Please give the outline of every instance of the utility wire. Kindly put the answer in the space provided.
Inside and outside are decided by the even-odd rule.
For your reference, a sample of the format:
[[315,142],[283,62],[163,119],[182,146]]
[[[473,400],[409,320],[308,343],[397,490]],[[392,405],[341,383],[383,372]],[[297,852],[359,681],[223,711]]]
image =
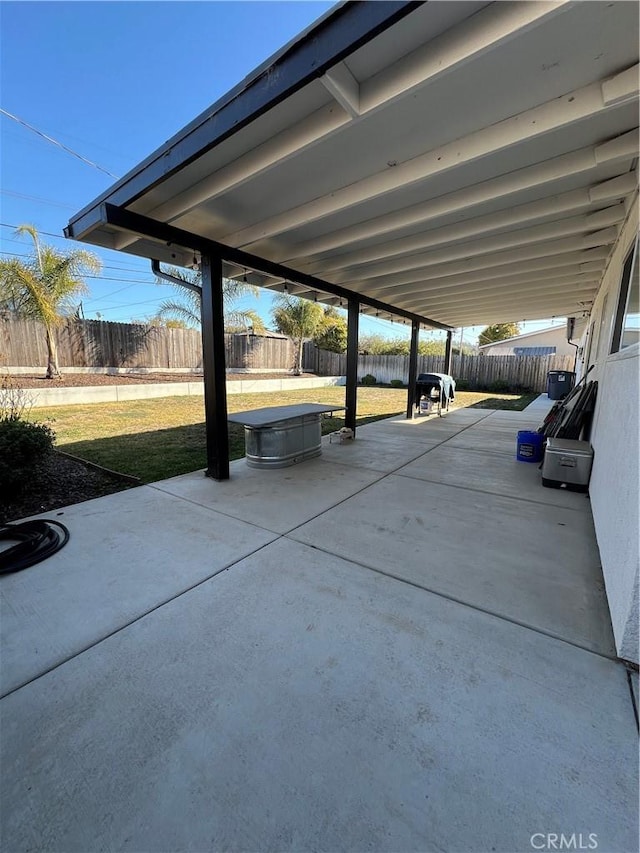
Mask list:
[[[123,273],[127,273],[128,272],[142,274],[147,272],[147,270],[143,268],[129,268],[105,264],[100,268],[108,270],[111,270]],[[4,250],[0,250],[3,255],[20,258],[29,258],[33,256],[26,253],[20,253]],[[104,278],[101,276],[85,276],[88,277]],[[113,279],[116,280],[128,281],[130,279]]]
[[69,154],[78,159],[82,162],[102,172],[115,179],[119,177],[96,163],[86,158],[52,137],[44,133],[26,122],[22,119],[10,113],[2,108],[0,108],[0,112],[9,118],[31,131],[52,144],[60,148]]
[[76,206],[47,199],[40,197],[29,195],[15,191],[4,189],[0,189],[0,193],[11,196],[35,202],[72,210],[76,210]]
[[[98,274],[85,274],[81,278],[94,279],[101,281],[114,281],[126,283],[137,284],[152,286],[157,286],[157,283],[146,279],[135,279],[128,277],[103,276]],[[20,255],[15,253],[5,252],[2,254],[18,257],[31,257],[27,255]],[[124,271],[118,268],[115,271],[122,272]],[[136,270],[139,274],[142,270]]]

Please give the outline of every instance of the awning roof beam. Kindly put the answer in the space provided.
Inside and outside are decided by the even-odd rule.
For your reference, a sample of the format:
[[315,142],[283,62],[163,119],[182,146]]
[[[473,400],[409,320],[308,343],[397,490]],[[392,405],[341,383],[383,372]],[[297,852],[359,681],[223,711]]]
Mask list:
[[[438,329],[449,331],[451,327],[417,314],[396,307],[356,292],[284,266],[244,251],[152,219],[143,215],[106,203],[100,206],[102,222],[113,227],[192,250],[211,257],[219,257],[226,261],[305,286],[313,291],[323,292],[347,300],[356,298],[361,304]],[[74,238],[73,228],[71,225],[66,231],[67,236]]]

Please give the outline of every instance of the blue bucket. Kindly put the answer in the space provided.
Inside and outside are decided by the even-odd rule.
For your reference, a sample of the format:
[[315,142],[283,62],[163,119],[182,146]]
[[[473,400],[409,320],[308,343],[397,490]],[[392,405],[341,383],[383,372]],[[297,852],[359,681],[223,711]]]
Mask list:
[[538,432],[524,431],[517,432],[517,461],[530,462],[534,463],[542,461],[544,439],[544,435]]

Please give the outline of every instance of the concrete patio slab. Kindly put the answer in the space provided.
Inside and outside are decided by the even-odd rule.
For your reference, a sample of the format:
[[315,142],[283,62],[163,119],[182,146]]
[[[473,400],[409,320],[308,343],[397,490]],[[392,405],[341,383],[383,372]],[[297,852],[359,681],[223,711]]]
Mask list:
[[428,481],[441,483],[553,506],[565,507],[589,513],[590,505],[587,495],[562,489],[551,489],[543,487],[538,463],[518,462],[514,456],[494,454],[489,465],[485,452],[481,450],[469,450],[452,446],[448,443],[434,448],[402,468],[395,470],[396,474]]
[[637,850],[637,762],[633,713],[623,666],[295,543],[280,540],[133,624],[4,700],[2,793],[5,849],[50,851],[141,850],[389,851],[530,851],[532,834],[564,831],[596,834],[600,851]]
[[3,576],[0,591],[0,629],[3,649],[0,670],[0,689],[3,694],[32,679],[156,607],[274,539],[273,533],[174,498],[146,486],[71,506],[62,512],[45,514],[66,524],[72,536],[62,551],[25,571]]
[[328,436],[323,439],[322,456],[326,461],[338,464],[366,468],[380,472],[389,473],[421,457],[429,447],[425,447],[422,443],[406,442],[391,435],[382,436],[376,433],[362,434],[358,431],[356,440],[339,443],[335,442],[331,443]]
[[499,410],[491,412],[486,422],[500,421],[508,423],[516,421],[519,422],[526,422],[534,424],[540,424],[544,418],[544,413],[537,414],[536,412],[526,409],[522,411]]
[[451,425],[464,426],[481,420],[489,416],[493,410],[473,409],[451,409],[440,417],[436,414],[423,415],[419,414],[415,414],[413,418],[407,419],[405,412],[374,423],[384,424],[395,423],[407,425],[408,424],[419,427],[423,425],[443,426],[448,424]]
[[250,469],[243,458],[231,464],[231,480],[218,482],[204,476],[203,471],[193,472],[153,484],[153,488],[238,519],[250,522],[273,532],[284,533],[298,526],[361,490],[382,476],[381,472],[331,463],[321,457],[307,461],[303,464],[272,470]]
[[640,710],[640,686],[639,673],[636,671],[629,671],[629,677],[635,705],[636,711]]
[[606,655],[614,655],[614,646],[592,521],[590,513],[507,498],[391,474],[383,480],[293,532],[293,538],[479,608]]
[[357,429],[357,435],[382,436],[386,435],[403,442],[418,442],[430,445],[446,440],[467,428],[468,424],[457,422],[449,422],[445,419],[431,418],[417,418],[413,420],[404,420],[387,419],[373,423],[363,425]]
[[501,427],[505,429],[510,428],[514,434],[521,430],[537,431],[541,424],[541,420],[522,417],[518,419],[505,419],[491,417],[481,423],[483,428]]
[[476,408],[472,407],[464,408],[454,408],[456,407],[450,409],[448,413],[446,413],[445,418],[451,420],[456,421],[460,420],[466,422],[481,420],[489,414],[493,410],[482,408]]
[[527,429],[523,424],[523,420],[513,421],[503,421],[489,416],[480,423],[470,425],[469,429],[475,431],[479,430],[492,432],[497,434],[511,437],[515,437],[520,429]]
[[503,430],[497,427],[492,429],[475,425],[457,435],[452,436],[447,445],[451,447],[474,450],[479,450],[486,453],[507,455],[515,458],[517,447],[517,430]]
[[[452,408],[441,417],[436,414],[425,415],[415,414],[412,420],[414,424],[427,423],[437,424],[446,422],[466,424],[480,420],[488,416],[493,410],[474,408]],[[391,422],[406,422],[406,414],[403,413],[384,420]]]
[[543,417],[552,408],[556,401],[550,399],[546,393],[540,395],[528,405],[524,411],[527,413],[540,413]]

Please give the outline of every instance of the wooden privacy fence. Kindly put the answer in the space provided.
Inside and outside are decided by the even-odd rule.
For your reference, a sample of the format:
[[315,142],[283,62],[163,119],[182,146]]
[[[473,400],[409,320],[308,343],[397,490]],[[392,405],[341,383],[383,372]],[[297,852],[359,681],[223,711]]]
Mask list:
[[[546,390],[547,374],[549,370],[573,370],[574,356],[545,356],[541,357],[521,356],[461,356],[453,355],[451,371],[457,382],[467,383],[470,389],[490,389],[496,383],[505,383],[511,388],[519,388],[542,392]],[[373,355],[360,355],[358,359],[358,378],[368,375],[374,376],[378,383],[389,384],[393,379],[408,383],[409,356]],[[319,350],[311,344],[305,344],[304,368],[319,375],[344,375],[346,371],[346,355]],[[418,373],[444,373],[444,356],[418,356]]]
[[[194,370],[202,367],[202,347],[200,331],[90,320],[66,320],[56,330],[60,367],[172,369]],[[505,383],[510,387],[546,391],[546,377],[549,370],[573,370],[573,356],[463,356],[453,356],[452,373],[457,381],[467,382],[470,388],[490,388],[496,383]],[[296,344],[288,338],[270,338],[253,335],[225,334],[226,365],[232,368],[274,369],[287,370],[294,366]],[[0,366],[46,368],[47,356],[44,327],[35,320],[0,319]],[[378,383],[387,384],[394,380],[408,381],[408,356],[361,356],[358,360],[358,377],[374,375]],[[323,351],[308,341],[304,346],[303,369],[321,376],[343,376],[346,372],[346,355]],[[420,356],[418,360],[418,372],[444,372],[444,356]]]
[[[202,367],[202,345],[200,331],[90,320],[69,320],[63,322],[55,331],[60,367],[101,367],[194,370]],[[289,338],[268,338],[252,335],[225,334],[226,363],[228,367],[242,368],[291,369],[294,363],[295,345]],[[44,327],[38,321],[0,318],[0,364],[5,366],[43,368],[48,364]]]

